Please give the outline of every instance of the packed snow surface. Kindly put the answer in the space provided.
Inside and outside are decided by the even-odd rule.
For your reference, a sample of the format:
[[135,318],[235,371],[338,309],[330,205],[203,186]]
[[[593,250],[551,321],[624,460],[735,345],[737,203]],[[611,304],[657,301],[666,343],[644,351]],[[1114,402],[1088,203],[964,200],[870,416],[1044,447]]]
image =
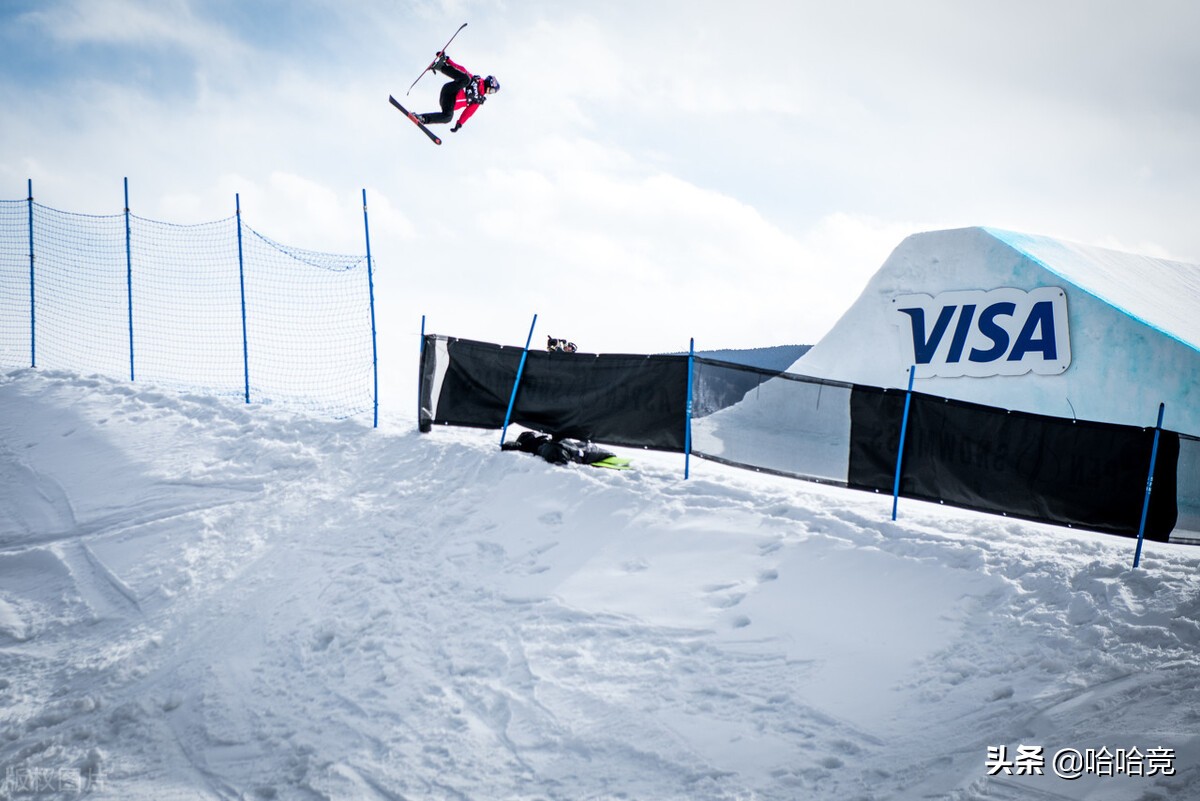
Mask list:
[[[532,456],[498,450],[498,432],[442,429],[420,436],[408,420],[388,421],[381,430],[70,373],[19,370],[0,377],[0,798],[223,799],[742,799],[1200,799],[1200,548],[1147,542],[1140,569],[1131,568],[1135,541],[901,501],[898,522],[890,521],[891,498],[741,471],[694,459],[685,482],[682,455],[633,452],[634,471],[552,466]],[[1124,752],[1172,749],[1171,769],[1152,776],[1056,776],[1049,761],[1058,750]],[[1043,776],[989,769],[989,748],[1044,748]]]

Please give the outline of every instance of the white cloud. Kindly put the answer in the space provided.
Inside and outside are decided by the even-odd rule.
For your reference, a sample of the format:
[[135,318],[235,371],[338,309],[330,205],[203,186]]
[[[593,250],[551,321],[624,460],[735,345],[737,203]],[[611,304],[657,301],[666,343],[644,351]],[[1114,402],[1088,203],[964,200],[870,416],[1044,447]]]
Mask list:
[[157,48],[180,47],[193,52],[211,51],[216,47],[231,49],[234,41],[218,26],[207,23],[192,13],[190,5],[186,0],[70,0],[29,12],[25,16],[26,20],[42,28],[50,39],[69,44],[91,43],[139,45]]

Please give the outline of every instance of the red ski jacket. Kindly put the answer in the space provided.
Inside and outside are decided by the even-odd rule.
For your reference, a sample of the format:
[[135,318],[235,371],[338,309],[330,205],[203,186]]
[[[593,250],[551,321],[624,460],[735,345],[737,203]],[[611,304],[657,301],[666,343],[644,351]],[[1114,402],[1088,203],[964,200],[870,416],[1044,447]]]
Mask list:
[[[454,110],[464,109],[457,122],[457,126],[462,126],[475,112],[486,99],[484,79],[479,76],[473,76],[471,72],[452,60],[447,56],[445,65],[442,69],[443,73],[459,80],[466,79],[465,87],[459,90],[455,99]],[[459,75],[455,75],[452,70],[458,71]]]

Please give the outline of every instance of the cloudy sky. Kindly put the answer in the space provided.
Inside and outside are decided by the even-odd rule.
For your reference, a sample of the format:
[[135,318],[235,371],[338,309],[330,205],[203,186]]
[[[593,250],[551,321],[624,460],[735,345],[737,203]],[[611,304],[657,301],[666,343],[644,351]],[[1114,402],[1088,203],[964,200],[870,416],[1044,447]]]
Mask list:
[[[853,2],[637,0],[574,3],[528,0],[0,0],[0,199],[23,199],[30,178],[39,204],[92,214],[119,214],[126,175],[135,215],[186,225],[228,217],[238,192],[247,224],[277,241],[321,251],[363,252],[361,189],[367,189],[381,313],[382,355],[397,365],[414,349],[422,313],[431,331],[510,344],[523,343],[532,313],[539,313],[538,334],[570,337],[586,350],[648,352],[686,349],[689,336],[703,349],[817,342],[904,236],[921,231],[983,224],[1200,263],[1200,47],[1200,5],[1189,0],[857,0]],[[435,147],[391,107],[461,22],[469,22],[449,52],[472,71],[497,75],[503,87],[462,131]],[[426,75],[407,99],[417,112],[435,108],[440,78]]]

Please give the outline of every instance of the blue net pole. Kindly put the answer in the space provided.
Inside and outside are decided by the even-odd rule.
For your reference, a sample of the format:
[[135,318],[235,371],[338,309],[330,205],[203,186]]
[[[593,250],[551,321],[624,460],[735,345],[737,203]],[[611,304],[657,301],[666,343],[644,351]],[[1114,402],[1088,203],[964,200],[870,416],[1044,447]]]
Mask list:
[[1139,527],[1137,544],[1133,564],[1134,569],[1139,567],[1144,538],[1144,534],[1150,500],[1159,444],[1165,409],[1165,403],[1160,403],[1152,448],[1150,464]]
[[900,484],[903,455],[911,400],[911,396],[915,372],[915,365],[910,367],[908,386],[906,395],[898,450],[894,483],[892,518],[893,522],[897,518],[899,490]]
[[421,399],[423,396],[423,380],[424,376],[423,363],[423,357],[425,346],[426,315],[423,314],[421,318],[421,328],[419,348],[418,369],[418,380],[417,384],[418,394],[417,420],[419,429],[421,418]]
[[237,221],[238,258],[239,266],[239,281],[241,312],[243,352],[243,364],[245,395],[244,393],[245,403],[250,404],[250,383],[248,363],[248,343],[246,313],[246,300],[244,270],[242,223],[240,212],[240,194],[235,194],[235,210]]
[[531,325],[525,346],[522,354],[505,417],[500,443],[503,447],[507,431],[523,371],[537,318],[537,314],[535,312]]
[[372,357],[373,385],[373,427],[378,427],[378,364],[374,291],[367,203],[365,187],[362,191],[364,226],[366,247],[367,270],[370,310]]
[[691,430],[693,406],[692,393],[693,395],[694,363],[695,356],[694,347],[694,337],[689,340],[688,376],[687,381],[686,416],[685,427],[685,480],[689,479],[690,471],[691,439]]
[[135,380],[133,304],[130,214],[128,184],[128,178],[124,177],[124,202],[126,262],[127,290],[127,300],[129,331],[129,359],[130,369],[129,373],[131,382]]
[[27,194],[28,210],[29,273],[30,311],[30,361],[32,369],[37,367],[36,352],[36,315],[34,233],[33,206],[32,179],[27,179],[28,195]]

